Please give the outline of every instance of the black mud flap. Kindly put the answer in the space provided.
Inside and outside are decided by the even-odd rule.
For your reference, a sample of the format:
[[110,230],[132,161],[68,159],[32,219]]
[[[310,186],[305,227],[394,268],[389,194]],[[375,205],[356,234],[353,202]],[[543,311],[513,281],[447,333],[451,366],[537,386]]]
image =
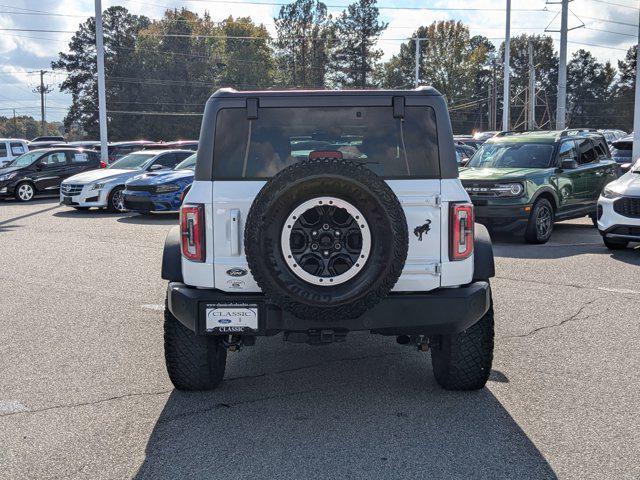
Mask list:
[[165,240],[162,262],[161,275],[162,279],[172,282],[183,282],[180,234],[179,226],[174,226],[169,232]]
[[494,257],[491,239],[487,228],[481,224],[475,223],[474,254],[474,266],[473,281],[486,280],[495,276],[495,270]]

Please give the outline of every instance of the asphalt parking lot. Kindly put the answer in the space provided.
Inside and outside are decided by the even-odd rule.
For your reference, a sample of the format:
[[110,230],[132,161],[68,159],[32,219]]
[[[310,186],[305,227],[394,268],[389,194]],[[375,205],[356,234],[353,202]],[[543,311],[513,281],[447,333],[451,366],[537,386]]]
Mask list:
[[507,239],[496,240],[497,276],[493,283],[496,317],[496,356],[490,382],[484,391],[468,393],[445,392],[436,386],[427,355],[396,344],[394,339],[353,333],[345,343],[319,347],[283,343],[281,337],[259,340],[256,346],[229,355],[226,382],[213,393],[185,393],[174,391],[167,377],[163,360],[162,309],[165,285],[158,275],[164,235],[177,220],[176,215],[144,217],[77,211],[59,206],[54,198],[27,203],[0,202],[0,226],[2,327],[0,342],[0,478],[448,478],[640,478],[640,417],[637,412],[640,385],[640,251],[630,249],[612,253],[606,249],[588,219],[559,223],[549,245],[533,246]]

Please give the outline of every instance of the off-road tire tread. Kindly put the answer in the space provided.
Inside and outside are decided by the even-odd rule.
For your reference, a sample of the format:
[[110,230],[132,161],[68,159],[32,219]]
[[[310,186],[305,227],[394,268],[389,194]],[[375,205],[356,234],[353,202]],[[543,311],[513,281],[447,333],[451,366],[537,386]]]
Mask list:
[[194,391],[214,389],[221,383],[224,375],[227,351],[216,337],[198,336],[186,327],[165,307],[164,316],[164,340],[166,368],[171,381],[177,389]]
[[493,357],[494,343],[494,319],[493,304],[488,311],[477,323],[460,333],[449,335],[444,335],[434,338],[431,353],[434,376],[439,385],[446,390],[460,390],[464,391],[480,389],[484,387],[490,375]]
[[[365,167],[350,161],[322,158],[317,158],[298,162],[282,170],[271,179],[268,184],[271,188],[262,188],[254,200],[247,218],[244,235],[244,246],[248,265],[253,277],[269,301],[292,313],[299,318],[327,322],[356,318],[379,303],[392,289],[402,273],[408,252],[408,231],[403,209],[396,195],[382,179]],[[394,206],[386,210],[394,223],[405,228],[397,228],[393,237],[393,250],[396,260],[389,263],[386,277],[359,300],[336,306],[322,306],[308,305],[294,300],[273,286],[266,273],[257,264],[259,248],[255,239],[259,237],[263,218],[280,193],[295,179],[299,179],[301,174],[307,175],[322,174],[333,167],[340,174],[347,172],[350,177],[365,184],[384,204]]]

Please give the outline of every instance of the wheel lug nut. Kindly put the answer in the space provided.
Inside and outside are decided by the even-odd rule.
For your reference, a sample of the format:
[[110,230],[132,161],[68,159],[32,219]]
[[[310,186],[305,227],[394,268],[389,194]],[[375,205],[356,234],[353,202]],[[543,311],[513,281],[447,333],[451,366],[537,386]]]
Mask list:
[[339,243],[335,243],[334,247],[336,251],[337,250],[340,250],[341,248],[341,244]]
[[337,238],[338,237],[341,235],[341,232],[337,230],[335,232],[334,230],[334,234]]
[[311,245],[311,249],[313,250],[317,250],[319,246],[318,245],[317,243],[312,243]]
[[311,235],[315,237],[319,234],[318,233],[317,231],[312,231]]
[[326,231],[327,230],[329,230],[330,226],[330,225],[326,223],[322,225],[322,229]]
[[329,251],[326,250],[322,253],[326,256],[330,255],[329,254]]

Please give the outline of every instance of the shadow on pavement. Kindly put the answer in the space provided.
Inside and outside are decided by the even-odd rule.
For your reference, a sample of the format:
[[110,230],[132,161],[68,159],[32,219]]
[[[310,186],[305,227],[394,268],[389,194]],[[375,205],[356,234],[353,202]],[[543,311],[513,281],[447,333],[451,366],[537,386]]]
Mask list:
[[151,225],[166,225],[177,224],[179,219],[179,213],[159,213],[157,214],[147,214],[149,215],[132,214],[129,216],[119,218],[118,222],[130,224]]
[[119,213],[115,213],[109,212],[103,209],[75,210],[77,209],[69,208],[68,209],[59,211],[54,214],[55,217],[64,218],[82,219],[91,218],[98,218],[109,217],[118,218],[125,214]]
[[640,261],[640,255],[631,248],[618,251],[612,251],[606,248],[599,233],[595,227],[589,223],[559,223],[554,225],[554,231],[548,243],[539,245],[526,243],[521,236],[491,233],[495,256],[499,257],[529,259],[557,259],[586,254],[593,254],[608,255],[616,260],[638,265]]
[[[283,351],[281,361],[295,366],[283,371],[227,379],[216,392],[187,393],[174,390],[170,395],[148,441],[145,460],[136,474],[135,479],[190,478],[481,478],[493,479],[520,478],[552,479],[557,477],[540,452],[488,388],[475,392],[447,392],[437,386],[429,368],[428,358],[415,358],[425,354],[389,354],[345,359],[300,368],[290,352]],[[509,382],[502,372],[492,372],[492,381]]]
[[0,221],[0,226],[2,226],[15,223],[16,221],[20,220],[37,215],[59,208],[59,206],[56,201],[56,204],[52,206],[48,206],[47,208],[32,211],[26,214],[11,218],[7,220]]

